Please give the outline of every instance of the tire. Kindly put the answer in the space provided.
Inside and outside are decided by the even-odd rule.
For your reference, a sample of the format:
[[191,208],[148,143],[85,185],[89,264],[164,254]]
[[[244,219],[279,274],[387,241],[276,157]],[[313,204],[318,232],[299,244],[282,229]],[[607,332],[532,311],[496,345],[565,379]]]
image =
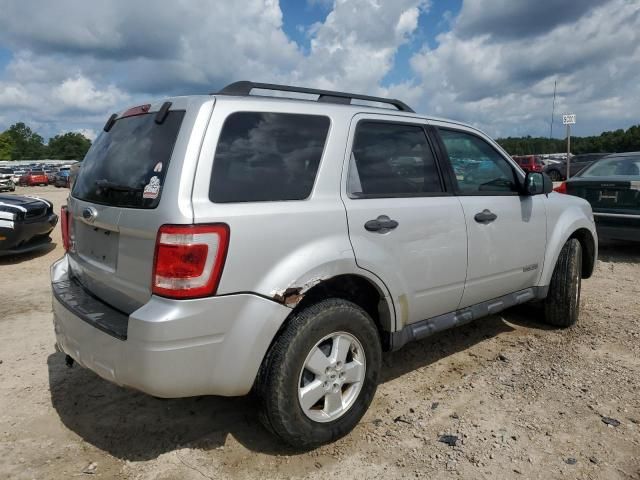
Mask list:
[[[265,427],[285,442],[297,448],[309,448],[333,441],[345,435],[355,427],[369,407],[377,388],[381,362],[381,344],[377,329],[369,315],[361,308],[353,303],[342,299],[327,299],[295,313],[267,353],[256,383],[256,392],[260,400],[260,418]],[[347,352],[343,363],[336,361],[332,362],[332,357],[343,351]],[[309,405],[318,397],[314,404],[303,407],[301,397],[306,392]],[[349,384],[349,375],[361,380]],[[307,369],[310,364],[314,368],[319,374]],[[337,394],[340,400],[335,404]],[[332,411],[332,405],[339,407]]]
[[582,251],[580,242],[575,238],[567,241],[563,247],[558,258],[552,277],[548,294],[544,302],[544,314],[546,323],[557,327],[566,328],[572,326],[578,321],[581,289],[582,265]]
[[555,170],[549,170],[548,174],[552,181],[557,182],[557,181],[561,181],[563,178],[563,177],[559,171]]

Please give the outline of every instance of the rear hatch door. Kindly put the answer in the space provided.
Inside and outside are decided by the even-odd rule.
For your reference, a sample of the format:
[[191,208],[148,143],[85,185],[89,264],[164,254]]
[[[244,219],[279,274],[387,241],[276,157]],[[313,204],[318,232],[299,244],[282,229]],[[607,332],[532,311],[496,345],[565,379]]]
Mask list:
[[184,97],[171,100],[171,106],[163,119],[159,114],[162,104],[137,107],[121,114],[108,130],[102,132],[86,155],[73,187],[69,203],[71,247],[69,253],[71,276],[94,296],[124,313],[130,313],[148,301],[151,295],[151,280],[157,230],[163,224],[185,224],[194,221],[190,198],[199,147],[215,101],[212,97]]

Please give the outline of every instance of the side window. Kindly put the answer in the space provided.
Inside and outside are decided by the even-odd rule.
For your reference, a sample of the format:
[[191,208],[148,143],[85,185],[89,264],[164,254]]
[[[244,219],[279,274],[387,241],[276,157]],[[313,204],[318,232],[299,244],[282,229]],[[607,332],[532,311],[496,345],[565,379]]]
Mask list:
[[209,194],[211,201],[218,203],[299,200],[307,198],[311,193],[329,129],[329,117],[311,115],[276,113],[248,112],[240,112],[229,115],[222,128],[215,155]]
[[444,129],[438,129],[447,150],[450,162],[453,168],[458,187],[461,193],[471,194],[476,193],[509,193],[518,191],[517,181],[514,171],[507,161],[485,141],[474,135],[459,131]]
[[419,196],[443,191],[435,160],[422,127],[418,126],[370,121],[363,121],[358,124],[353,145],[347,184],[348,195],[352,198],[365,198],[407,196]]

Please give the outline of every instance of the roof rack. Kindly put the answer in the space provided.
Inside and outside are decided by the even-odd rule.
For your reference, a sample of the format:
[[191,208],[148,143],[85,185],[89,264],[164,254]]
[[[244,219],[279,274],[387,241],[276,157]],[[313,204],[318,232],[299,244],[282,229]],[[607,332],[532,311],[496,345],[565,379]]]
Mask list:
[[341,92],[274,84],[260,83],[248,81],[237,81],[226,86],[218,92],[213,92],[211,95],[249,96],[253,89],[258,89],[319,95],[316,101],[321,102],[344,104],[350,104],[353,99],[392,105],[400,111],[415,113],[410,107],[400,100]]

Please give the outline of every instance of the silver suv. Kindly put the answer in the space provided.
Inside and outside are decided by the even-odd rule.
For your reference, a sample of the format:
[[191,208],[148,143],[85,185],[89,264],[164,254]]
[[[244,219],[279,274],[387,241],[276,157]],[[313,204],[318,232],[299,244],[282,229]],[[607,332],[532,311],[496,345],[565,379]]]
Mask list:
[[540,173],[525,174],[500,146],[472,126],[415,114],[406,104],[396,100],[276,85],[238,82],[213,95],[172,98],[112,115],[86,156],[61,219],[66,255],[51,267],[54,321],[58,348],[73,360],[108,380],[159,397],[257,394],[264,424],[285,441],[301,447],[329,442],[351,431],[371,404],[379,378],[382,352],[528,301],[541,301],[546,322],[564,328],[578,320],[581,279],[591,276],[597,256],[597,240],[591,208],[585,200],[552,192],[551,180]]

